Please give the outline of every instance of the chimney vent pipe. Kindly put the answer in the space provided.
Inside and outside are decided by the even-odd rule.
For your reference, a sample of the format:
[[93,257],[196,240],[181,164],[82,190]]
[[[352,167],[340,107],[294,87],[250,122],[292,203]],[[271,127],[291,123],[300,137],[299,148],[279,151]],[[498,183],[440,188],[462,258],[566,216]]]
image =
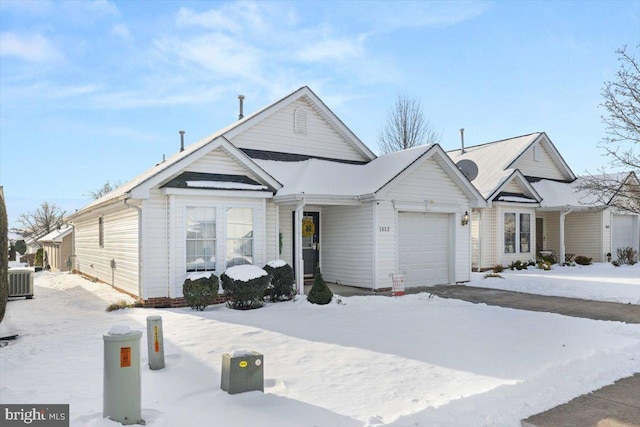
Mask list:
[[245,96],[243,95],[238,95],[239,105],[239,120],[240,120],[244,117],[243,110],[243,101],[245,98]]
[[180,152],[184,151],[184,136],[185,132],[184,130],[180,130],[179,132],[180,136],[180,141],[181,143],[180,148]]
[[461,141],[461,154],[463,154],[465,153],[464,138],[464,128],[462,128],[460,129]]

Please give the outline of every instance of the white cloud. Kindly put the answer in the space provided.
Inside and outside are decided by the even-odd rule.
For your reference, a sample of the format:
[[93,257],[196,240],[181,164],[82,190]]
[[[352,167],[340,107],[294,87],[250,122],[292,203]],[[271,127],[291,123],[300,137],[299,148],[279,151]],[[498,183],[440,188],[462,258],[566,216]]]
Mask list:
[[62,52],[47,38],[40,34],[34,34],[20,35],[10,32],[4,32],[0,34],[0,56],[13,56],[31,62],[51,62],[59,60],[63,58]]
[[112,34],[123,39],[129,39],[130,37],[130,32],[128,27],[124,24],[119,23],[121,24],[116,24],[112,27],[111,31],[111,35]]
[[337,38],[321,40],[301,49],[297,54],[298,57],[306,61],[310,61],[314,62],[332,60],[345,60],[351,57],[356,57],[364,54],[363,42],[366,37],[361,35],[353,38]]

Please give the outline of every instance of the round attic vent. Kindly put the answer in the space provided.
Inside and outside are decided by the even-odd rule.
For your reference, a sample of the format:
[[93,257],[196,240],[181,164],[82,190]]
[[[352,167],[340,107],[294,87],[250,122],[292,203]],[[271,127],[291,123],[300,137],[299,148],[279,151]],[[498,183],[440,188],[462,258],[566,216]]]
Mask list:
[[467,159],[463,159],[456,163],[456,165],[469,181],[473,181],[477,177],[478,173],[478,167],[474,161]]

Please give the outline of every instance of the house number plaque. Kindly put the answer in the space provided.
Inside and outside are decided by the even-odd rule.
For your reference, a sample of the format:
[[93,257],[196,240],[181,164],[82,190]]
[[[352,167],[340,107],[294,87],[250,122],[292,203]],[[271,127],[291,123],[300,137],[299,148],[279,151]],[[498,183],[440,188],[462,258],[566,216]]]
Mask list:
[[388,226],[380,226],[379,228],[379,232],[388,232],[390,231],[390,227]]

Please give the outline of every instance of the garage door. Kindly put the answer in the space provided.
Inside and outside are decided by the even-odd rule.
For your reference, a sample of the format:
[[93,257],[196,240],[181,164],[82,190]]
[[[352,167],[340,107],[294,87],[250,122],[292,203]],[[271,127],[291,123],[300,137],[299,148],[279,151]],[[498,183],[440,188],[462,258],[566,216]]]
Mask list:
[[637,231],[634,234],[634,222],[637,221],[636,217],[627,215],[613,215],[612,228],[612,252],[615,259],[615,253],[618,248],[622,248],[631,247],[637,250],[639,237]]
[[406,271],[405,282],[405,287],[411,287],[444,284],[450,283],[450,222],[448,214],[423,213],[415,212],[399,212],[398,229],[398,253],[399,271]]

